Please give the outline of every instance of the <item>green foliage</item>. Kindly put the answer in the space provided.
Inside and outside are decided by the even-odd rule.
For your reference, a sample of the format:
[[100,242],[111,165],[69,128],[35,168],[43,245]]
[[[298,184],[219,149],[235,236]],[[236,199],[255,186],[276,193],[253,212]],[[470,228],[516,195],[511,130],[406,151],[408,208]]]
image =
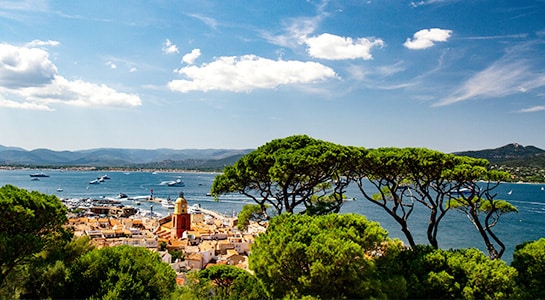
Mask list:
[[[449,200],[452,184],[456,185],[457,176],[461,178],[462,174],[467,174],[486,170],[487,161],[483,160],[457,156],[423,148],[395,148],[389,147],[370,150],[366,152],[362,152],[351,159],[353,167],[348,175],[352,180],[356,182],[363,196],[368,200],[384,209],[400,226],[410,246],[415,248],[416,244],[408,225],[408,220],[418,203],[423,207],[429,210],[429,220],[426,233],[429,242],[433,247],[438,248],[437,234],[441,220],[446,214],[448,209],[444,203]],[[373,190],[368,189],[368,181],[374,186]]]
[[5,283],[10,273],[17,270],[33,260],[35,255],[52,244],[70,240],[71,234],[62,227],[66,220],[66,209],[56,196],[42,194],[36,191],[30,192],[11,185],[7,185],[0,188],[0,233],[0,290]]
[[519,287],[521,288],[522,296],[528,299],[545,299],[545,238],[542,238],[536,241],[526,242],[517,246],[513,255],[513,260],[511,264],[518,272],[517,282]]
[[269,297],[262,283],[253,275],[247,271],[230,265],[215,265],[194,273],[193,275],[189,276],[189,284],[184,293],[184,298],[207,299],[231,299],[235,300],[242,299],[268,299]]
[[307,212],[313,214],[323,214],[331,212],[338,212],[343,202],[343,195],[349,182],[342,176],[349,167],[348,161],[352,152],[352,148],[338,145],[311,138],[305,135],[297,135],[281,139],[276,139],[260,147],[254,151],[244,156],[233,165],[225,168],[223,172],[215,178],[211,192],[216,197],[222,194],[237,192],[247,196],[263,207],[266,203],[271,205],[279,215],[284,212]]
[[94,249],[88,236],[78,238],[73,238],[70,242],[53,244],[35,256],[32,262],[27,265],[25,271],[25,278],[22,282],[23,289],[22,296],[24,298],[42,299],[51,298],[66,298],[65,290],[66,286],[66,277],[68,272],[68,268],[82,255]]
[[237,216],[238,220],[237,228],[242,231],[246,230],[251,221],[265,221],[269,218],[266,213],[260,205],[254,205],[248,204],[244,205],[241,211]]
[[68,298],[79,298],[128,299],[162,299],[170,297],[175,288],[176,272],[167,264],[162,262],[159,255],[145,248],[126,246],[117,246],[90,251],[81,257],[69,268],[67,287]]
[[376,266],[376,260],[388,250],[387,232],[377,223],[368,221],[365,217],[357,215],[338,215],[334,214],[318,216],[283,214],[272,219],[267,232],[258,236],[252,246],[252,254],[250,258],[250,267],[261,280],[274,298],[279,298],[287,296],[298,298],[305,296],[325,298],[357,298],[384,297]]
[[419,246],[411,250],[403,251],[398,257],[399,266],[389,270],[395,273],[400,272],[407,281],[408,292],[408,298],[429,299],[454,299],[458,298],[471,299],[511,299],[517,295],[514,281],[517,273],[515,269],[506,265],[505,261],[497,260],[491,260],[483,253],[476,249],[448,250],[435,249],[428,246]]

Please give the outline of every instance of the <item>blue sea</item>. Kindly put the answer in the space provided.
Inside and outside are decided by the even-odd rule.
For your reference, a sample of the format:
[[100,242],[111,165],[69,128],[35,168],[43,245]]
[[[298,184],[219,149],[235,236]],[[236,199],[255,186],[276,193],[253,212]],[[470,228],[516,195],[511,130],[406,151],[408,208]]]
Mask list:
[[[132,198],[143,198],[153,193],[154,197],[176,199],[181,191],[190,205],[198,204],[203,208],[212,210],[228,215],[236,214],[241,210],[243,205],[252,203],[250,199],[238,194],[221,196],[217,201],[207,195],[217,174],[213,173],[183,172],[121,172],[42,170],[49,176],[34,180],[29,176],[37,170],[0,170],[0,187],[9,184],[32,191],[56,195],[60,198],[92,199],[115,198],[122,192]],[[518,208],[519,212],[504,215],[493,229],[506,245],[506,251],[502,258],[507,262],[511,261],[515,246],[525,241],[536,240],[545,236],[545,195],[544,184],[525,184],[503,183],[496,189],[497,199],[508,200]],[[444,249],[474,247],[485,251],[484,245],[478,233],[465,215],[455,211],[450,211],[441,222],[438,239],[440,247]],[[374,204],[364,199],[356,187],[350,187],[347,193],[348,198],[354,198],[354,201],[347,201],[342,208],[341,213],[355,213],[364,215],[370,220],[379,222],[389,233],[390,237],[406,241],[397,224],[384,211]],[[409,225],[417,243],[427,244],[426,231],[428,210],[417,204],[415,210],[411,216]],[[153,211],[165,215],[171,212],[157,203],[141,201],[137,208]],[[165,183],[181,178],[186,186],[173,188]],[[90,184],[90,181],[106,175],[110,178],[99,184]],[[135,205],[135,200],[121,200],[124,205]]]

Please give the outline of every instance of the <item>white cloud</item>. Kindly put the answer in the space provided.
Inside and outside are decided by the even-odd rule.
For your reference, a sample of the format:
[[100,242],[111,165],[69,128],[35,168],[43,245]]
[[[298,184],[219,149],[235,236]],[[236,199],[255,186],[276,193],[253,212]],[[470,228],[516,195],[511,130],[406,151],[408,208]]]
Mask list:
[[213,29],[216,29],[218,25],[218,23],[215,19],[197,14],[190,14],[188,15],[199,20],[207,25]]
[[137,68],[135,67],[131,67],[129,70],[130,73],[133,73],[137,71]]
[[290,24],[286,25],[284,29],[285,33],[278,35],[272,35],[268,33],[263,33],[264,38],[266,38],[270,42],[276,45],[283,46],[281,47],[295,48],[302,44],[304,44],[306,40],[308,35],[312,33],[316,28],[322,17],[315,17],[313,18],[300,18],[292,20]]
[[172,54],[179,53],[179,51],[176,45],[172,44],[170,40],[168,39],[166,39],[165,44],[164,42],[162,50],[164,54]]
[[115,90],[103,84],[96,84],[79,80],[68,80],[61,76],[56,76],[51,84],[43,87],[29,88],[21,89],[18,93],[28,99],[38,103],[62,103],[73,106],[84,107],[135,107],[141,105],[141,100],[137,95],[118,92]]
[[189,53],[185,54],[182,58],[182,62],[186,63],[190,65],[194,64],[194,62],[199,56],[200,58],[201,53],[200,49],[194,49]]
[[534,112],[545,111],[545,105],[541,106],[536,106],[524,109],[519,110],[519,112],[524,113],[529,113]]
[[112,69],[116,69],[117,67],[117,65],[111,61],[109,61],[105,64],[108,66]]
[[525,93],[537,88],[545,87],[545,73],[534,68],[535,63],[524,58],[525,54],[524,46],[509,50],[506,55],[485,69],[472,76],[459,87],[449,96],[441,100],[435,106],[447,105],[475,98],[497,98],[519,93]]
[[199,66],[187,66],[176,71],[180,74],[188,78],[186,79],[169,81],[168,85],[171,90],[181,92],[219,90],[237,92],[246,92],[255,89],[270,89],[282,85],[317,82],[332,78],[336,78],[336,74],[331,68],[315,62],[288,61],[280,60],[272,60],[252,55],[247,55],[238,57],[220,57],[210,63]]
[[357,40],[347,37],[343,37],[326,33],[325,33],[315,37],[308,38],[305,42],[308,46],[307,52],[311,57],[332,60],[355,59],[360,58],[366,60],[372,59],[371,50],[374,46],[382,47],[385,45],[384,41],[380,39],[376,39],[358,38]]
[[[410,6],[414,8],[425,5],[429,5],[438,3],[442,3],[449,2],[449,0],[426,0],[428,1],[414,1],[410,2]],[[450,0],[451,1],[453,0]]]
[[32,110],[53,111],[54,110],[50,108],[46,105],[37,103],[27,102],[20,102],[4,99],[0,94],[0,107],[11,108],[15,109],[30,110]]
[[75,106],[92,107],[98,106],[105,107],[132,107],[141,105],[141,99],[136,95],[119,92],[105,85],[100,85],[79,80],[71,81],[66,79],[58,74],[56,66],[50,61],[47,51],[36,48],[18,47],[7,44],[0,44],[0,106],[13,108],[26,109],[53,110],[50,104],[62,104]]
[[[296,48],[305,43],[308,36],[313,33],[322,21],[325,18],[330,14],[324,10],[329,1],[322,1],[315,5],[316,9],[316,15],[311,17],[300,17],[283,20],[283,33],[280,34],[276,34],[268,32],[263,32],[262,36],[270,42],[270,43],[284,47],[292,48]],[[307,4],[311,4],[313,3],[307,0]]]
[[34,40],[30,42],[26,44],[25,43],[25,47],[29,47],[30,48],[35,47],[39,47],[50,46],[55,47],[60,45],[60,42],[52,40],[44,41],[38,40]]
[[47,84],[51,82],[57,73],[57,68],[49,59],[49,55],[47,51],[41,49],[35,48],[19,47],[7,44],[0,43],[0,87],[15,88],[29,86],[34,86]]
[[413,35],[413,40],[407,38],[406,42],[403,44],[406,48],[416,50],[425,49],[433,46],[435,42],[443,42],[447,41],[451,34],[453,30],[449,30],[437,28],[432,28],[430,29],[424,29],[417,32]]

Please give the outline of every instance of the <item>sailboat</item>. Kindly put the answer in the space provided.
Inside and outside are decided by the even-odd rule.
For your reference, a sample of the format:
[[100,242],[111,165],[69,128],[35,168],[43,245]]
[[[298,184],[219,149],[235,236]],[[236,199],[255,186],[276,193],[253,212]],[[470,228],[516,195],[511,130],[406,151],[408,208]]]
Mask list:
[[513,191],[511,190],[506,194],[511,195]]

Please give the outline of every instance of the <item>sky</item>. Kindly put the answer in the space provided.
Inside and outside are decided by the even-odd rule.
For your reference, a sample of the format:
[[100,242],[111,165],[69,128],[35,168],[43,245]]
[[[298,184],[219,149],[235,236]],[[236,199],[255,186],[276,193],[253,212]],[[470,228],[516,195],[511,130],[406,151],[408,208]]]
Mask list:
[[0,145],[27,149],[78,150],[101,148],[157,149],[254,149],[274,139],[300,134],[339,144],[369,148],[388,147],[422,147],[447,152],[496,148],[511,143],[545,147],[545,0],[413,0],[306,0],[216,0],[80,1],[0,0]]

